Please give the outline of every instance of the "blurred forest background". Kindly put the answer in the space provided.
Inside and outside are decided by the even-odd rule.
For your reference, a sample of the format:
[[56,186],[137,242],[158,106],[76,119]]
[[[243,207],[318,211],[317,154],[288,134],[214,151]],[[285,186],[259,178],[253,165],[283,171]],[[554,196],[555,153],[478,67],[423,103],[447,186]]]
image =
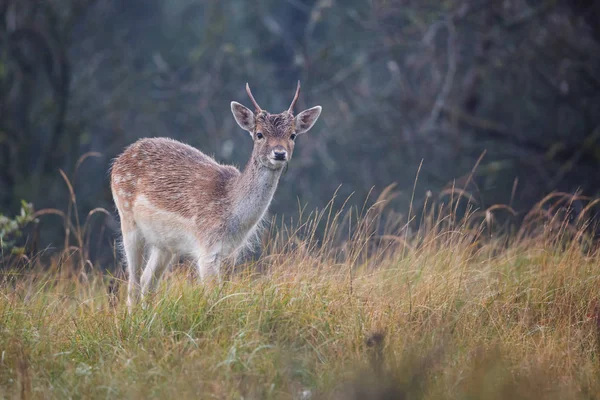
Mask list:
[[[481,208],[504,202],[523,212],[554,189],[600,196],[600,2],[555,0],[166,0],[0,0],[0,214],[18,214],[22,198],[40,207],[66,208],[68,193],[59,168],[73,180],[81,215],[98,206],[114,211],[108,181],[109,161],[139,137],[168,136],[187,142],[223,162],[243,167],[251,152],[251,138],[237,126],[228,107],[232,99],[250,105],[243,86],[248,81],[260,105],[275,113],[289,106],[298,78],[303,86],[297,110],[323,105],[322,117],[312,131],[299,139],[296,153],[271,206],[272,213],[294,216],[302,203],[310,209],[326,205],[338,187],[340,200],[355,192],[350,204],[362,205],[372,187],[374,198],[393,181],[401,192],[392,205],[399,212],[407,212],[419,164],[423,161],[415,194],[417,207],[428,194],[437,197],[454,184],[462,189],[483,151],[487,151],[467,188]],[[108,250],[118,231],[115,216],[106,219],[102,249]],[[45,245],[62,241],[50,225],[44,235]],[[80,164],[75,176],[78,158],[91,151],[100,153]]]

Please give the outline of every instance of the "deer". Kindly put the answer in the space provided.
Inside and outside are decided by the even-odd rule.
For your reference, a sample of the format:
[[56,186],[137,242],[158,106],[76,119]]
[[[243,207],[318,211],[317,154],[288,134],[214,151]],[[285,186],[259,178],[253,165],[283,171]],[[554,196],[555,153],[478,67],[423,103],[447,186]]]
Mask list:
[[300,95],[300,80],[289,109],[273,115],[259,106],[247,82],[246,91],[255,108],[255,112],[233,100],[230,105],[232,114],[239,127],[248,132],[253,142],[252,152],[243,172],[230,165],[224,165],[193,147],[176,140],[164,137],[140,139],[127,147],[113,162],[110,172],[111,191],[119,216],[123,247],[128,275],[127,304],[130,310],[141,299],[157,287],[164,273],[178,255],[194,260],[201,283],[213,277],[220,282],[222,261],[236,256],[259,235],[260,227],[274,195],[283,171],[291,160],[297,137],[309,131],[321,115],[321,106],[311,107],[294,116],[294,108]]

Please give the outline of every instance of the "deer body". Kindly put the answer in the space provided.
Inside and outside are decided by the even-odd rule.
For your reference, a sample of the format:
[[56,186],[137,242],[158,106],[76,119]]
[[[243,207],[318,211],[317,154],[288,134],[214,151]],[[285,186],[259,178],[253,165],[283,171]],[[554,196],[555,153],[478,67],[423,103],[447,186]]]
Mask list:
[[[273,197],[282,171],[292,155],[296,135],[308,131],[316,121],[321,111],[320,106],[308,109],[294,117],[291,113],[299,91],[299,86],[289,110],[279,114],[269,114],[257,105],[248,87],[247,91],[256,108],[256,115],[239,103],[232,102],[231,109],[239,125],[250,133],[254,141],[253,154],[242,172],[232,166],[222,165],[193,147],[168,138],[156,138],[142,139],[129,146],[114,162],[111,172],[111,190],[119,214],[129,277],[128,303],[130,307],[135,303],[141,290],[142,295],[155,288],[163,273],[177,255],[189,256],[196,261],[201,280],[211,276],[219,277],[221,261],[226,257],[235,256],[237,252],[252,241]],[[147,248],[149,257],[143,259]]]

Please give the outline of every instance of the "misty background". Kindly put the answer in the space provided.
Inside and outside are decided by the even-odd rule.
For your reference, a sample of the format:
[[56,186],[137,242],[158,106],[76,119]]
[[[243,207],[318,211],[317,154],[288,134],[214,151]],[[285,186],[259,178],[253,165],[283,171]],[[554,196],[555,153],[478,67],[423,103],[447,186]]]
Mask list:
[[[298,79],[303,87],[296,112],[320,104],[324,109],[314,129],[298,139],[295,154],[271,205],[272,214],[294,216],[305,204],[308,210],[325,206],[337,190],[340,202],[354,192],[349,204],[362,206],[370,190],[373,200],[392,182],[400,192],[390,206],[399,213],[407,213],[420,164],[414,199],[417,209],[427,196],[438,198],[453,186],[466,190],[481,209],[497,203],[509,204],[520,214],[553,190],[600,196],[600,1],[464,0],[65,0],[0,0],[0,214],[18,214],[21,200],[33,203],[36,209],[67,207],[69,193],[59,169],[72,179],[79,213],[84,216],[95,207],[106,207],[113,215],[104,219],[97,254],[111,254],[118,229],[108,181],[109,163],[129,144],[141,137],[169,136],[195,146],[220,161],[243,168],[251,153],[252,141],[236,124],[228,106],[232,100],[251,105],[243,87],[248,81],[259,104],[274,114],[288,108]],[[42,218],[42,247],[61,244],[62,227]],[[79,164],[78,159],[87,152],[98,152]],[[477,164],[472,180],[467,179]]]

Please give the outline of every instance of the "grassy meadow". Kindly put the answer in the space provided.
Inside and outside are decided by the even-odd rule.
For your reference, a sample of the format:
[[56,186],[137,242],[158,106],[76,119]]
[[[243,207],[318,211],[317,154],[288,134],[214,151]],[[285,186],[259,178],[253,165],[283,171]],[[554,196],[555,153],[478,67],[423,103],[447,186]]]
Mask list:
[[505,205],[470,211],[460,219],[455,207],[436,203],[402,217],[386,211],[385,203],[394,194],[388,190],[370,207],[337,212],[333,207],[303,215],[299,221],[281,220],[271,222],[263,236],[260,256],[239,265],[219,283],[198,284],[193,268],[185,263],[171,268],[157,292],[129,315],[125,304],[126,278],[121,270],[105,273],[86,261],[85,223],[77,221],[70,209],[61,213],[73,239],[46,265],[33,259],[13,258],[0,275],[0,398],[270,399],[600,399],[600,303],[600,255],[598,244],[590,237],[587,216],[596,203],[587,199],[588,207],[575,216],[569,212],[573,196],[556,194],[545,199],[525,217],[522,227],[503,222],[513,211]]

